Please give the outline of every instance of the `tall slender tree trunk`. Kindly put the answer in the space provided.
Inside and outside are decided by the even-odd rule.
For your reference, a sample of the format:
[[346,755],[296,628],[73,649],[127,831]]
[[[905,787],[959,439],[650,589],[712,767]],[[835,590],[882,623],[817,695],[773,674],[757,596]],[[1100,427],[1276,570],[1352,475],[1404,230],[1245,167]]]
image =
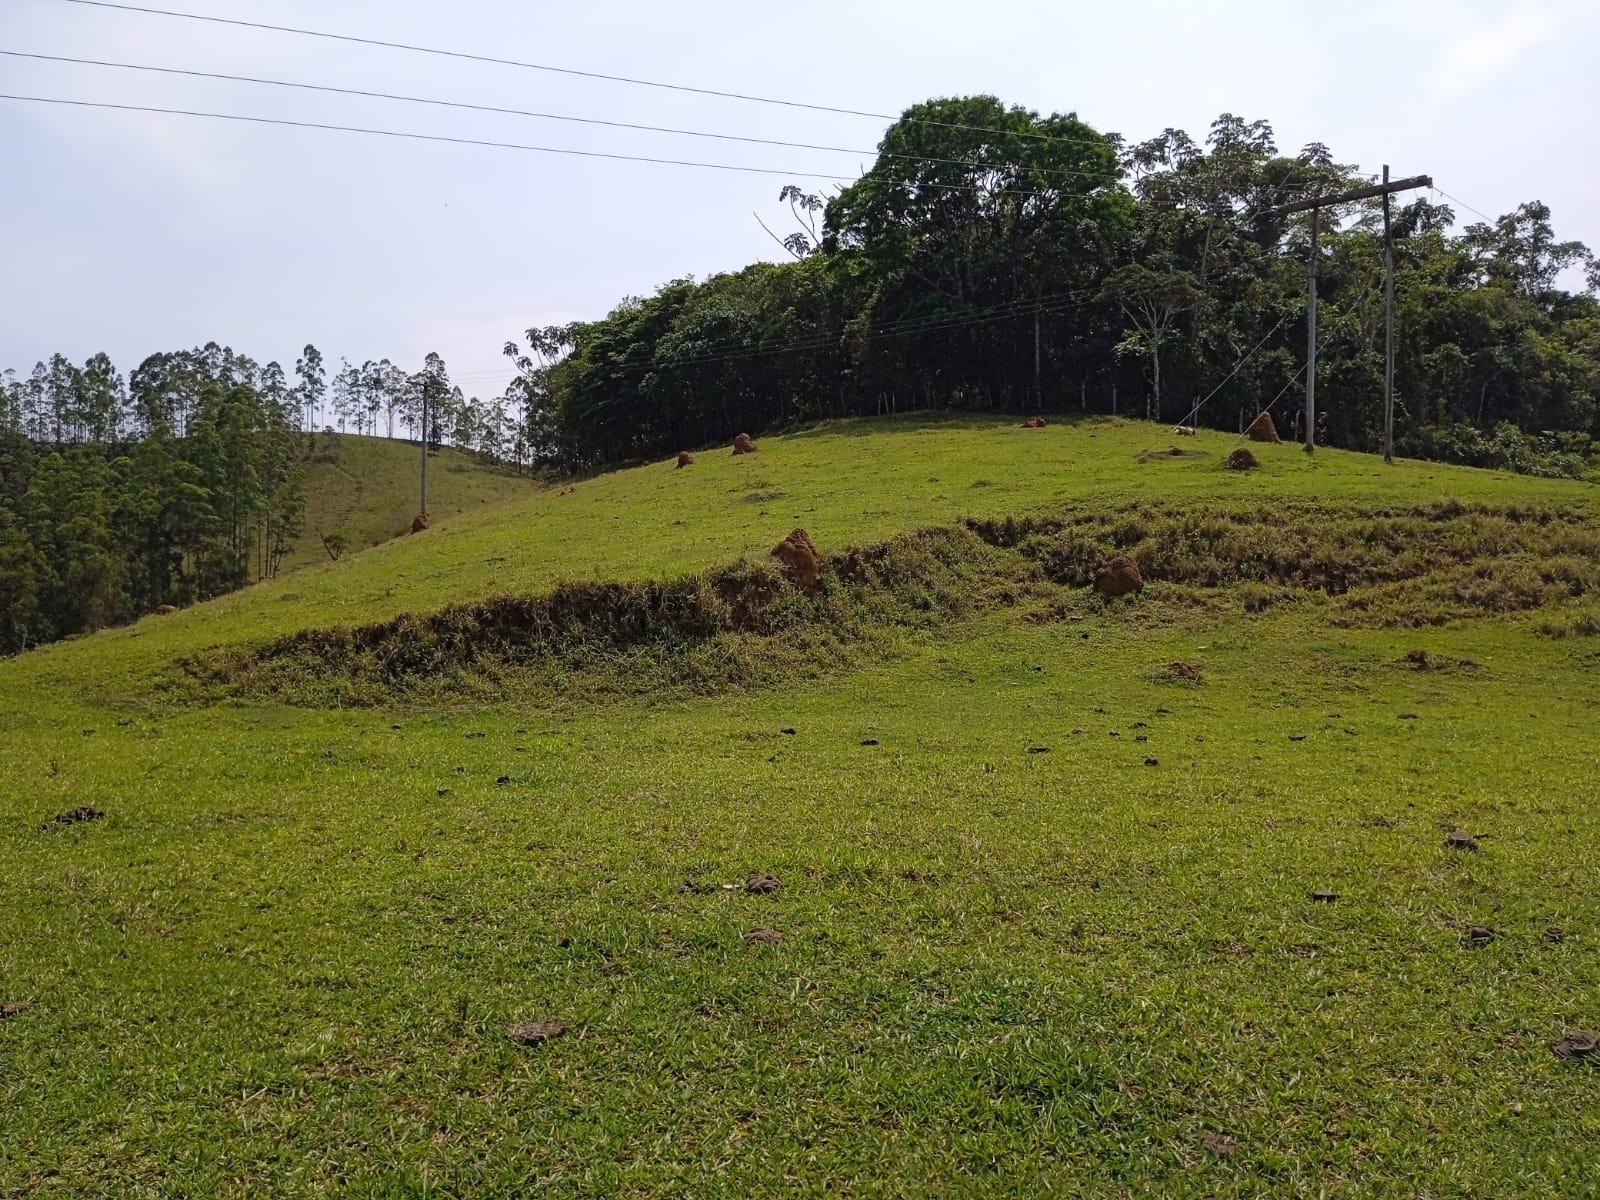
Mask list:
[[1153,387],[1147,407],[1147,419],[1158,422],[1160,411],[1161,383],[1161,367],[1158,341],[1152,341]]

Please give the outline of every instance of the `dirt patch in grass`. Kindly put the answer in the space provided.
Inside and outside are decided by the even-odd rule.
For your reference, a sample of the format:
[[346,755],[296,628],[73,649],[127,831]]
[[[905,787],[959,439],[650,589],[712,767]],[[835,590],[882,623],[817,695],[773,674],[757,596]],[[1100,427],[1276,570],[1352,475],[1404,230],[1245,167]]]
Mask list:
[[105,811],[93,806],[83,805],[65,811],[43,823],[41,827],[47,829],[97,821],[105,818]]
[[1187,450],[1176,447],[1161,451],[1149,450],[1140,453],[1138,457],[1141,462],[1155,462],[1168,461],[1176,459],[1191,459],[1207,457],[1206,451]]
[[1476,661],[1466,658],[1453,658],[1430,653],[1424,649],[1418,648],[1408,651],[1403,657],[1403,661],[1414,670],[1434,672],[1447,671],[1476,672],[1480,666]]

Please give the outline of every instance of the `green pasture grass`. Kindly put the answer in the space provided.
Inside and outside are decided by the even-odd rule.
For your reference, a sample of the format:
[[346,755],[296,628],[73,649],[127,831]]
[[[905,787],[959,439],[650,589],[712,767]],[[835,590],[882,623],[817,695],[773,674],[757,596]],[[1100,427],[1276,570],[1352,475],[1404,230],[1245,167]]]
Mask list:
[[[503,707],[457,716],[231,707],[8,738],[0,990],[34,1005],[0,1027],[0,1191],[21,1195],[1138,1195],[1591,1195],[1600,1073],[1551,1053],[1567,1029],[1600,1025],[1600,840],[1590,715],[1600,698],[1593,640],[1538,638],[1519,620],[1425,632],[1325,631],[1306,612],[1190,622],[1151,599],[1081,621],[1037,626],[998,612],[956,638],[914,635],[896,661],[790,691],[662,705]],[[520,1019],[562,1019],[568,1033],[536,1049],[513,1045],[502,1029]],[[88,802],[109,814],[94,824],[40,829],[53,813]],[[756,870],[780,878],[772,896],[721,890]],[[1404,660],[1417,647],[1470,668],[1419,671]],[[1445,848],[1449,827],[1483,835],[1478,853]],[[1171,682],[1172,660],[1200,665],[1201,684]],[[1472,949],[1465,925],[1492,926],[1496,940]],[[783,935],[770,947],[740,940],[757,927]]]
[[[1032,431],[966,418],[863,423],[764,441],[752,459],[709,454],[684,472],[659,463],[548,491],[181,614],[0,662],[0,1000],[30,1003],[0,1025],[0,1196],[624,1196],[1579,1196],[1596,1194],[1600,1069],[1551,1052],[1568,1030],[1600,1028],[1600,838],[1592,715],[1600,698],[1600,640],[1588,602],[1419,630],[1334,626],[1335,599],[1302,598],[1247,615],[1242,588],[1215,589],[1208,604],[1170,584],[1109,607],[1082,596],[1044,622],[1041,599],[884,634],[886,654],[766,688],[675,700],[548,693],[536,703],[347,709],[169,702],[142,689],[182,654],[581,578],[668,578],[766,548],[798,523],[827,550],[958,517],[1060,512],[1163,498],[1193,504],[1427,504],[1443,499],[1592,510],[1592,487],[1269,446],[1258,474],[1220,469],[1233,439],[1202,433],[1199,459],[1140,460],[1171,440],[1151,425],[1093,420]],[[562,1020],[566,1033],[534,1048],[504,1036],[515,1020]],[[50,818],[83,804],[105,819],[58,826]],[[737,887],[753,871],[782,881],[770,896]],[[1481,835],[1477,852],[1446,848],[1447,829]]]
[[[415,443],[372,436],[315,434],[301,461],[306,473],[305,486],[306,508],[304,530],[282,563],[283,573],[294,573],[330,561],[319,536],[343,530],[353,552],[409,533],[420,502],[420,449]],[[509,470],[486,466],[470,454],[446,446],[429,457],[429,505],[431,519],[440,521],[478,512],[511,499],[524,498],[541,486],[528,477]]]

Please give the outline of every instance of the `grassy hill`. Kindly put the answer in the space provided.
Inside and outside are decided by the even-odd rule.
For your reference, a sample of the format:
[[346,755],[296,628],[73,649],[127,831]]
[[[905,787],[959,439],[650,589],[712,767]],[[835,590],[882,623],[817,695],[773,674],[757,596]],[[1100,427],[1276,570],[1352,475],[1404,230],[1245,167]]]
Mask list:
[[[318,533],[346,532],[352,552],[409,533],[419,502],[419,449],[417,444],[377,437],[317,434],[302,463],[306,471],[306,515],[304,531],[283,563],[283,572],[296,572],[329,560]],[[446,520],[530,494],[539,486],[525,476],[484,465],[471,455],[447,446],[429,458],[429,507],[434,521]]]
[[[0,1025],[0,1191],[6,1194],[695,1195],[1580,1195],[1593,1186],[1595,1067],[1551,1052],[1565,1034],[1600,1026],[1600,833],[1589,714],[1600,701],[1600,520],[1593,486],[1269,446],[1256,473],[1223,469],[1235,439],[1204,432],[1172,458],[1165,429],[1104,419],[1023,431],[1007,421],[955,418],[852,423],[764,441],[757,455],[651,465],[533,494],[191,610],[0,662],[0,999],[31,1003]],[[831,558],[820,597],[768,587],[767,550],[797,525]],[[1081,585],[1084,562],[1115,548],[1134,554],[1152,580],[1137,599],[1105,605]],[[684,585],[567,588],[545,607],[469,607],[583,581],[669,581],[711,571]],[[414,641],[457,656],[427,680],[394,677],[394,659]],[[520,1020],[561,1020],[563,1035],[531,1048],[504,1036]],[[275,643],[292,685],[238,667]],[[451,606],[454,614],[378,633],[339,630]],[[493,641],[491,620],[519,616],[520,655]],[[322,687],[359,672],[384,682],[367,693]],[[1446,847],[1450,829],[1476,835],[1476,850]],[[84,804],[103,820],[54,822]]]

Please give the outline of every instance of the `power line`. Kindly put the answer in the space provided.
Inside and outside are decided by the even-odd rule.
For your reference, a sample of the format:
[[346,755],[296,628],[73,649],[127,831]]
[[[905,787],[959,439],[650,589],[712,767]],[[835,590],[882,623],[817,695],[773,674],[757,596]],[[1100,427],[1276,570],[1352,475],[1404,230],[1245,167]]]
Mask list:
[[1435,187],[1434,191],[1492,224],[1497,219],[1491,216],[1442,190]]
[[1271,402],[1262,410],[1270,413],[1276,405],[1305,374],[1305,364],[1301,365],[1275,396]]
[[639,78],[426,46],[378,38],[335,33],[291,26],[229,18],[102,0],[62,0],[72,4],[302,36],[611,82],[797,109],[893,122],[905,119],[916,124],[994,135],[1026,137],[1051,142],[1074,142],[1090,145],[1107,145],[1105,137],[1077,138],[1026,131],[1015,131],[921,118],[905,118],[882,113]]
[[884,158],[981,169],[1004,166],[1046,174],[1104,178],[1104,173],[1051,168],[1033,168],[1013,163],[987,164],[971,160],[917,155],[773,139],[519,109],[411,95],[216,72],[0,49],[0,56],[39,61],[84,65],[350,96],[521,117],[709,139]]
[[1196,404],[1179,424],[1186,425],[1195,417],[1206,403],[1221,391],[1223,387],[1235,377],[1244,366],[1288,320],[1287,314],[1243,356],[1225,378],[1203,398]]
[[452,136],[276,118],[107,102],[65,99],[0,93],[0,99],[88,108],[185,116],[305,129],[342,132],[405,139],[643,163],[680,166],[748,173],[847,181],[855,177],[814,172],[665,158],[553,147]]
[[[0,93],[0,99],[75,107],[184,116],[265,125],[360,134],[410,140],[621,161],[853,183],[860,178],[805,169],[773,168],[575,149],[367,127],[154,106]],[[987,195],[1039,199],[1055,198],[1056,192],[994,187]],[[970,185],[905,180],[905,185],[917,190],[926,189],[966,192]]]

